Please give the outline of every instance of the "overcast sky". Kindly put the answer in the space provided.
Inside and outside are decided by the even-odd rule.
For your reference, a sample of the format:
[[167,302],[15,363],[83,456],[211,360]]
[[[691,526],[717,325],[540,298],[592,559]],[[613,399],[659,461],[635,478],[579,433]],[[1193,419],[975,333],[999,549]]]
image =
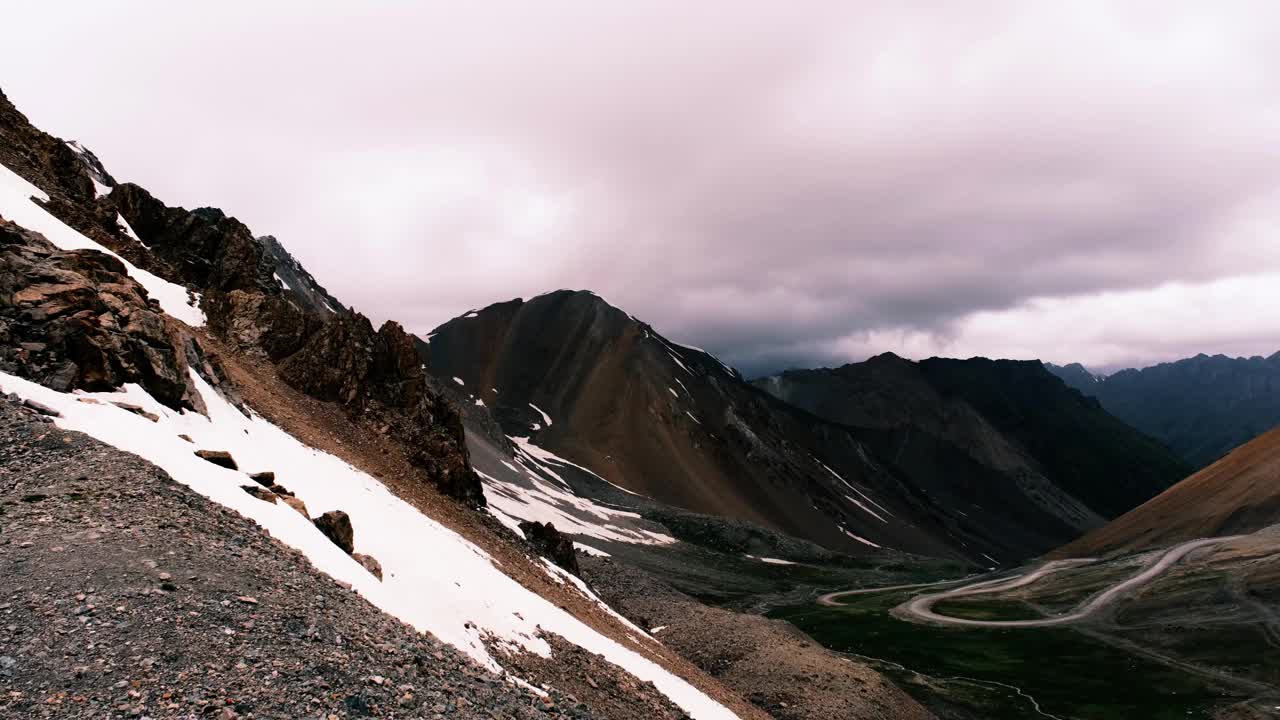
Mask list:
[[5,9],[0,86],[39,127],[93,148],[117,179],[137,182],[171,205],[221,207],[260,234],[275,234],[335,295],[378,321],[393,317],[419,333],[476,306],[562,287],[591,289],[675,339],[708,348],[751,373],[798,365],[837,364],[888,350],[913,357],[982,355],[1082,362],[1097,367],[1141,365],[1198,353],[1272,354],[1280,343],[1280,2],[1196,2],[710,2],[564,3],[543,1],[502,3],[222,3],[201,12],[184,3],[28,3]]

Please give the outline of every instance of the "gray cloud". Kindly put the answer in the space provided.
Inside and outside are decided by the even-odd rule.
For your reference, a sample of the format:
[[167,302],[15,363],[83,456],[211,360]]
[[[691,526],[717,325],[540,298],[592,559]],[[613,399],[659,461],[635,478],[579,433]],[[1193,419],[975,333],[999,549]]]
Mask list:
[[[10,11],[13,41],[0,48],[7,93],[45,129],[87,142],[119,177],[139,182],[172,204],[222,206],[260,232],[278,235],[336,295],[376,318],[395,317],[419,332],[472,307],[559,287],[588,287],[673,336],[711,349],[751,371],[818,362],[840,362],[880,349],[1034,353],[1057,361],[1142,362],[1229,344],[1207,327],[1176,344],[1136,336],[1128,345],[1081,336],[1077,347],[1000,345],[977,331],[984,312],[1066,323],[1066,304],[1051,318],[1027,310],[1037,297],[1093,302],[1109,293],[1160,290],[1173,282],[1193,285],[1280,269],[1280,252],[1265,232],[1280,179],[1280,80],[1268,72],[1280,59],[1272,32],[1280,15],[1271,3],[967,3],[949,10],[929,4],[865,2],[748,9],[740,4],[654,4],[610,11],[584,3],[359,6],[354,4],[226,5],[198,11],[161,3]],[[1253,328],[1260,353],[1280,338],[1280,327]]]

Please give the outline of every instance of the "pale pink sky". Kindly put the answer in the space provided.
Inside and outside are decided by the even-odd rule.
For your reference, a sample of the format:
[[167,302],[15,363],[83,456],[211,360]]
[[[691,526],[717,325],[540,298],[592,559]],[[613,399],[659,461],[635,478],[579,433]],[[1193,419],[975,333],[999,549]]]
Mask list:
[[197,11],[185,3],[28,3],[6,11],[0,86],[40,127],[92,147],[118,179],[138,182],[172,205],[215,205],[286,244],[335,295],[378,320],[392,316],[419,332],[476,306],[562,287],[589,288],[679,340],[709,348],[751,372],[792,365],[840,363],[878,352],[1029,357],[1102,366],[1141,364],[1198,353],[1269,354],[1280,348],[1280,95],[1280,6],[1272,2],[1024,2],[632,3],[609,10],[600,3],[222,3]]

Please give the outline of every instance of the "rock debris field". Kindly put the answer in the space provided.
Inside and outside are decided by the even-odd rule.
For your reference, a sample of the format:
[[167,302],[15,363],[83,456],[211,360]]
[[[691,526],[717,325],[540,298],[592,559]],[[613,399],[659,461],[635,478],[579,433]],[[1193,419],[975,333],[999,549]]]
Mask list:
[[251,522],[196,495],[147,462],[76,433],[62,431],[36,411],[0,395],[0,574],[0,718],[311,718],[390,717],[421,718],[590,718],[596,715],[571,697],[554,691],[544,698],[478,666],[452,649],[386,615],[317,571],[299,554],[274,541]]

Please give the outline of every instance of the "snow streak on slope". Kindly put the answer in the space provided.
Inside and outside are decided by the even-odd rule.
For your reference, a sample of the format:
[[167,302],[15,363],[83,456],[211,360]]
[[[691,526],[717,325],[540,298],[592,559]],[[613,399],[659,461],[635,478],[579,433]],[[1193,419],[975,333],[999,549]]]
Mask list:
[[[147,459],[193,490],[254,520],[277,539],[301,551],[318,570],[349,584],[373,604],[422,631],[430,632],[495,671],[502,670],[480,640],[485,632],[510,645],[546,656],[552,651],[537,635],[539,628],[557,634],[647,680],[695,718],[732,718],[732,712],[639,653],[601,634],[499,571],[485,552],[401,500],[379,482],[336,457],[310,448],[259,416],[246,415],[228,403],[193,371],[192,379],[208,409],[208,415],[170,410],[134,384],[114,393],[61,393],[0,372],[0,389],[57,409],[62,415],[55,421],[62,428],[84,432],[106,443]],[[295,493],[315,516],[332,509],[348,512],[354,529],[355,551],[373,555],[382,565],[385,581],[378,581],[289,506],[259,501],[240,488],[253,482],[245,473],[273,470],[277,482]],[[210,463],[194,455],[196,449],[228,450],[242,469],[236,472]],[[112,401],[134,404],[159,417],[157,423],[113,405]]]
[[[867,501],[888,515],[893,516],[891,512],[875,501],[824,463],[818,461],[820,465],[832,475],[838,479],[846,486]],[[862,509],[877,518],[882,522],[887,522],[884,517],[869,508],[861,502],[847,495],[845,497]]]
[[577,495],[561,474],[567,466],[600,477],[590,471],[529,442],[528,438],[512,437],[518,453],[515,465],[502,460],[502,464],[515,475],[506,481],[475,467],[483,481],[487,504],[493,515],[517,532],[519,521],[550,522],[561,532],[609,541],[639,544],[667,544],[676,542],[671,536],[634,526],[642,519],[638,513],[612,508]]
[[32,201],[33,196],[45,202],[49,199],[46,193],[0,164],[0,215],[24,228],[41,234],[61,250],[91,249],[110,255],[123,262],[128,275],[144,287],[149,295],[157,300],[165,312],[192,327],[204,326],[206,316],[189,301],[187,289],[139,268],[98,243],[76,231]]

